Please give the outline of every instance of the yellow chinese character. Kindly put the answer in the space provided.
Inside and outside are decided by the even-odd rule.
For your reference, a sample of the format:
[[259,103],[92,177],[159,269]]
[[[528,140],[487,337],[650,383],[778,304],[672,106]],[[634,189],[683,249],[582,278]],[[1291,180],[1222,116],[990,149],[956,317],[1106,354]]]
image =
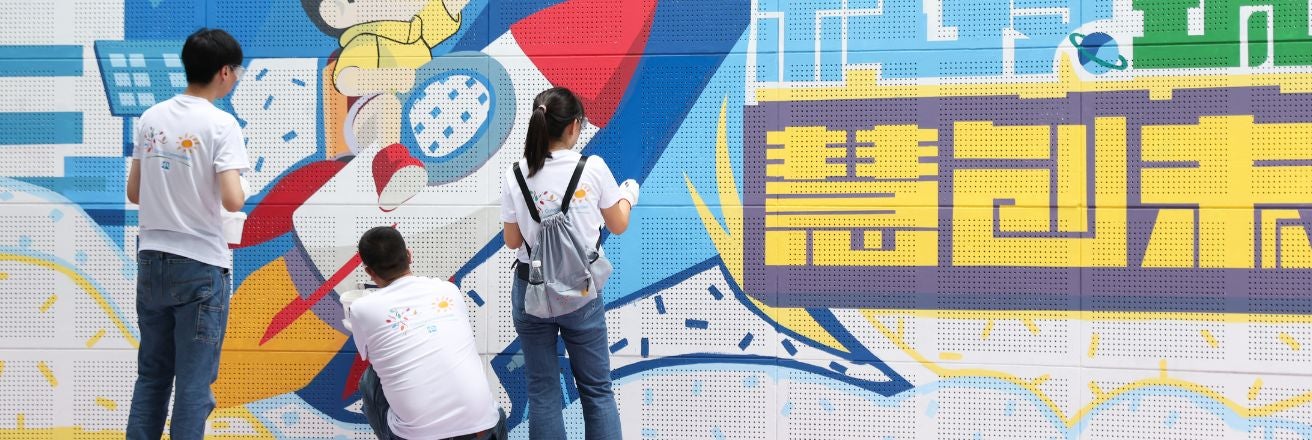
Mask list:
[[766,196],[765,209],[766,265],[875,266],[931,266],[937,264],[937,240],[938,206],[937,163],[920,159],[937,157],[937,131],[910,125],[888,125],[852,133],[820,127],[791,127],[767,134]]
[[1056,125],[1056,158],[1051,152],[1051,126],[996,126],[990,122],[961,121],[954,124],[954,156],[958,159],[1053,160],[1051,164],[1032,167],[964,167],[955,169],[953,189],[952,261],[955,266],[1049,266],[1053,267],[1122,266],[1126,265],[1126,143],[1124,118],[1098,118],[1093,125],[1096,142],[1093,205],[1098,209],[1092,213],[1088,196],[1087,126],[1081,125]]
[[[1306,147],[1307,139],[1312,138],[1312,123],[1255,124],[1252,115],[1202,117],[1197,124],[1144,126],[1142,130],[1143,159],[1146,163],[1141,176],[1141,196],[1145,204],[1198,206],[1197,236],[1187,235],[1181,240],[1197,241],[1199,268],[1253,268],[1255,260],[1254,239],[1256,220],[1253,210],[1258,205],[1308,204],[1312,199],[1312,167],[1307,166],[1312,154]],[[1283,229],[1281,246],[1289,256],[1307,254],[1308,242],[1295,239],[1307,235],[1296,228],[1281,228],[1276,221],[1281,218],[1298,218],[1296,211],[1271,211],[1264,214],[1261,238],[1263,267],[1274,267],[1277,229]],[[1300,266],[1302,258],[1283,258],[1283,262]],[[1191,254],[1186,262],[1194,264]]]

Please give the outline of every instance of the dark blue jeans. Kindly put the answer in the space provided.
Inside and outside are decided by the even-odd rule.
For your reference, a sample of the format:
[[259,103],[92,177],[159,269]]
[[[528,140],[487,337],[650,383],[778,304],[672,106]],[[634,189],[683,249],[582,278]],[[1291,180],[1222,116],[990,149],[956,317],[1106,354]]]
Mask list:
[[582,405],[586,440],[621,440],[621,426],[617,405],[612,389],[604,305],[600,298],[569,314],[549,319],[543,319],[524,313],[524,304],[527,282],[515,275],[512,293],[512,314],[514,325],[519,336],[526,368],[529,402],[528,408],[529,438],[536,440],[566,440],[566,434],[563,417],[563,397],[560,382],[561,369],[557,354],[557,338],[563,339]]
[[138,376],[134,390],[126,432],[127,439],[157,439],[161,437],[168,411],[167,405],[176,380],[176,392],[170,429],[171,438],[177,440],[200,439],[204,437],[206,420],[216,404],[211,388],[218,375],[220,352],[226,329],[230,291],[229,270],[168,253],[147,250],[138,253],[137,313],[141,338],[138,356]]

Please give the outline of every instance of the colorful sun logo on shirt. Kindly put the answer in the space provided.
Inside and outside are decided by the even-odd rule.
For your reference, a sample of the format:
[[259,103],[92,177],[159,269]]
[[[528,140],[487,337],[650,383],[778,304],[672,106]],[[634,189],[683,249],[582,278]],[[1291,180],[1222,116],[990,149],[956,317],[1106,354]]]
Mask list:
[[451,306],[451,301],[449,298],[443,297],[434,301],[434,307],[437,312],[441,313],[449,311]]
[[572,203],[576,205],[585,202],[588,195],[592,192],[590,187],[585,184],[579,186],[574,193]]
[[389,310],[388,317],[385,322],[394,330],[399,330],[403,332],[407,330],[410,319],[417,315],[418,312],[409,307],[402,308],[394,308]]
[[179,149],[184,152],[189,153],[194,150],[194,148],[198,147],[200,143],[198,137],[192,134],[188,134],[179,138]]

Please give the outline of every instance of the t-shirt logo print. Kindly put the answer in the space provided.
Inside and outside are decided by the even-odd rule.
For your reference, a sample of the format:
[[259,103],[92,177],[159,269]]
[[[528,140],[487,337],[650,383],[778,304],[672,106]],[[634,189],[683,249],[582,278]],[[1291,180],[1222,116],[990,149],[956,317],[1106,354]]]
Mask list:
[[187,134],[180,137],[178,145],[180,151],[189,155],[197,147],[201,144],[197,136],[193,134]]
[[404,332],[408,329],[410,321],[413,318],[417,315],[417,311],[409,307],[403,308],[393,308],[389,310],[388,317],[386,322],[394,330],[399,330]]
[[153,152],[155,148],[163,144],[167,141],[167,137],[165,133],[152,127],[147,132],[144,139],[147,154]]
[[539,194],[535,195],[536,202],[541,206],[545,206],[547,202],[554,202],[558,200],[557,196],[547,191],[544,191]]
[[573,194],[573,198],[571,202],[573,206],[580,206],[580,204],[585,203],[587,198],[592,192],[592,188],[586,183],[581,183]]

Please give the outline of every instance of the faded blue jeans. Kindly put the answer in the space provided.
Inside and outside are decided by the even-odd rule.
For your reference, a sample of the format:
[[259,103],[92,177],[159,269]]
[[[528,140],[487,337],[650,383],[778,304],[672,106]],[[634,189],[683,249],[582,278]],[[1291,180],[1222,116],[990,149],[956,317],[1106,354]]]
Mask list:
[[167,405],[176,379],[176,392],[170,429],[171,438],[177,440],[200,439],[204,437],[206,421],[216,403],[210,386],[217,380],[221,345],[224,339],[229,309],[230,285],[229,270],[165,252],[145,250],[138,253],[137,313],[141,338],[138,356],[138,377],[135,385],[126,432],[127,439],[160,439],[168,412]]
[[527,282],[514,275],[512,295],[512,315],[523,351],[528,381],[528,406],[529,438],[535,440],[565,440],[566,434],[563,417],[563,397],[560,382],[561,369],[557,356],[557,339],[563,339],[581,401],[585,425],[585,439],[590,440],[621,440],[621,425],[617,405],[612,389],[604,305],[600,298],[569,314],[549,319],[541,319],[523,312]]

